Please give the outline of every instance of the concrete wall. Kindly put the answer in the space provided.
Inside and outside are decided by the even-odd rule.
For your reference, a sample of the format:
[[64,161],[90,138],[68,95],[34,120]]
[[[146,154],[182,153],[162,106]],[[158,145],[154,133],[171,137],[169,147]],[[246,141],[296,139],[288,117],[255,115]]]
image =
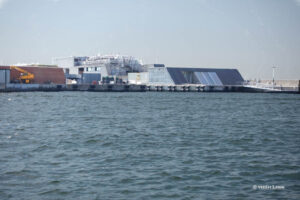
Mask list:
[[2,91],[7,92],[18,92],[35,91],[60,91],[65,90],[66,86],[67,85],[61,84],[7,84],[6,87],[7,88]]

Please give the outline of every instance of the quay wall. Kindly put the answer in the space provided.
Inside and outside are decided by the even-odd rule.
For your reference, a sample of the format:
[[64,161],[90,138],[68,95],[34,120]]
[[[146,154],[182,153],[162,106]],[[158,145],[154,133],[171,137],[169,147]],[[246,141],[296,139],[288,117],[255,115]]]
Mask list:
[[55,91],[78,91],[101,92],[153,92],[151,91],[160,92],[240,92],[271,93],[300,93],[299,88],[292,87],[291,89],[268,91],[261,88],[254,88],[243,86],[214,86],[192,85],[143,85],[121,84],[105,84],[101,85],[83,84],[0,84],[0,92],[19,92],[42,91],[48,92]]
[[96,85],[82,84],[78,85],[74,84],[69,85],[63,84],[0,84],[0,92],[20,92],[41,91],[49,92],[54,91],[84,91],[105,92],[142,92],[146,91],[146,86],[144,85],[122,85],[112,84]]

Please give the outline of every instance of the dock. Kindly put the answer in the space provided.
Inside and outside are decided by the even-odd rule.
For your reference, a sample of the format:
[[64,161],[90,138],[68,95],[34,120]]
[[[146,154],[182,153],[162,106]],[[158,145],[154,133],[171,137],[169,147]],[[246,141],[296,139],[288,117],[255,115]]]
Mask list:
[[293,90],[266,90],[258,88],[254,88],[241,85],[242,86],[233,85],[235,86],[216,86],[192,85],[145,85],[123,84],[104,84],[100,85],[86,84],[0,84],[0,92],[32,92],[36,91],[49,92],[72,91],[76,91],[80,92],[84,91],[91,92],[226,92],[265,93],[300,93],[299,87],[293,88]]

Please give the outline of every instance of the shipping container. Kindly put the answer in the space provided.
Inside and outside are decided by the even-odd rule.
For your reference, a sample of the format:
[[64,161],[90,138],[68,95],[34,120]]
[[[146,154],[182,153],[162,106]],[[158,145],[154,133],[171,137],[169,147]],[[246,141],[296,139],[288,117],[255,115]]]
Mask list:
[[0,84],[6,84],[10,83],[10,70],[8,69],[0,69]]

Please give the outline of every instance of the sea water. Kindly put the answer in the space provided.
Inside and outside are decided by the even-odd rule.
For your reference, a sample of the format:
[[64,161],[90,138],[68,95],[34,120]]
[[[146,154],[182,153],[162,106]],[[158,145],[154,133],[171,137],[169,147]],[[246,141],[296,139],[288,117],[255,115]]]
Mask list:
[[274,199],[278,198],[291,199],[300,199],[300,96],[295,94],[205,93],[146,92],[142,93],[78,92],[29,92],[25,93],[0,93],[0,199],[151,199]]

